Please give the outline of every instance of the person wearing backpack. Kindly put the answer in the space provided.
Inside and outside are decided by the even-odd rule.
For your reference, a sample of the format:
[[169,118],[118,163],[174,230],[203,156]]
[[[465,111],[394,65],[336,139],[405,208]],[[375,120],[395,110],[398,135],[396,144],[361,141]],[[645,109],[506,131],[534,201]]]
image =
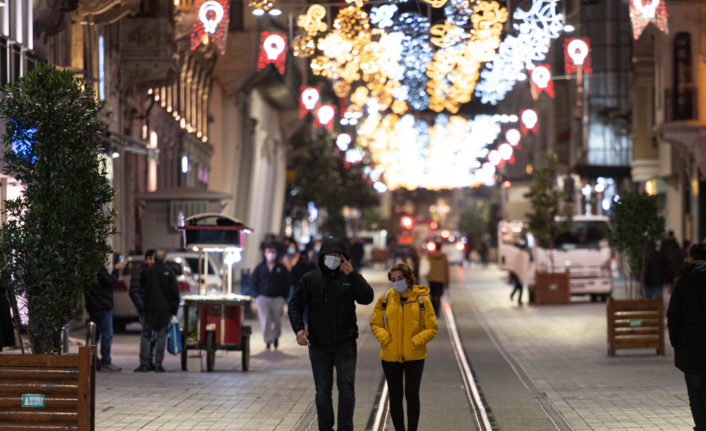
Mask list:
[[[429,287],[414,285],[414,273],[407,263],[398,263],[392,267],[388,273],[388,278],[392,283],[392,288],[378,299],[371,321],[371,329],[381,345],[381,360],[389,391],[391,417],[396,431],[417,431],[420,414],[420,403],[419,394],[425,359],[427,355],[426,345],[436,336],[438,329],[437,319],[431,301],[428,297]],[[407,411],[408,425],[405,429],[403,399],[407,399]]]

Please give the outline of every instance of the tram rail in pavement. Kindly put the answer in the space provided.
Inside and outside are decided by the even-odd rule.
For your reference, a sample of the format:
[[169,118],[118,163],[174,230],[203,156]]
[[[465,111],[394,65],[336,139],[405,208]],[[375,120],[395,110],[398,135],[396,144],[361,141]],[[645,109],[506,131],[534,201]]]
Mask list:
[[[474,427],[468,429],[482,431],[492,431],[492,427],[487,414],[486,408],[481,397],[467,357],[462,345],[451,306],[445,295],[443,299],[442,309],[446,326],[449,333],[451,344],[461,376],[472,414],[475,421]],[[387,384],[385,381],[384,383],[378,404],[375,409],[374,414],[374,420],[370,431],[387,431],[389,422],[389,396]]]

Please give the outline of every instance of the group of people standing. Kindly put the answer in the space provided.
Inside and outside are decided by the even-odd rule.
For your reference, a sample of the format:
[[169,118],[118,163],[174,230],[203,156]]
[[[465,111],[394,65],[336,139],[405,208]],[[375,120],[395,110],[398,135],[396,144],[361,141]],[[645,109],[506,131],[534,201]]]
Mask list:
[[[139,314],[142,326],[140,346],[140,365],[134,372],[165,372],[163,365],[167,333],[171,318],[175,317],[179,308],[180,297],[175,273],[164,262],[167,253],[162,250],[148,250],[142,263],[131,275],[129,294]],[[96,323],[96,344],[100,341],[100,358],[97,362],[98,371],[107,371],[118,372],[123,370],[112,363],[111,352],[113,336],[113,285],[117,282],[121,271],[125,266],[125,262],[115,262],[112,273],[104,267],[98,275],[96,284],[85,294],[85,302],[90,321]]]
[[668,235],[661,243],[659,249],[654,243],[650,245],[650,253],[647,260],[644,275],[645,296],[648,298],[658,297],[663,295],[664,286],[671,286],[682,270],[688,262],[691,245],[690,241],[686,240],[683,243],[683,247],[681,247],[676,239],[673,231],[669,231]]

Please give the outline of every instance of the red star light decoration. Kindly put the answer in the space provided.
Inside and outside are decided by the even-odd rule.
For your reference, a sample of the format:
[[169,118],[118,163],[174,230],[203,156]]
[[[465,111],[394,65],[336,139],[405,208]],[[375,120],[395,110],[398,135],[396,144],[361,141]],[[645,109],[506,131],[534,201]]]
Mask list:
[[274,31],[264,31],[260,33],[260,50],[258,58],[258,70],[262,69],[269,64],[274,64],[280,74],[284,74],[285,70],[285,64],[288,45],[287,44],[287,38],[286,33]]
[[539,130],[539,118],[537,109],[521,109],[520,112],[520,123],[522,136],[527,136],[531,132],[538,134]]
[[195,50],[200,44],[208,45],[210,43],[215,43],[221,54],[225,54],[228,30],[229,18],[230,0],[197,0],[196,5],[197,16],[193,28],[190,39],[191,43],[191,50]]
[[319,106],[320,98],[320,91],[318,87],[314,86],[300,86],[299,111],[300,120],[304,118],[308,112],[313,111]]
[[538,99],[539,95],[543,92],[547,93],[551,98],[555,98],[554,85],[552,78],[551,66],[547,64],[539,64],[530,72],[531,80],[531,93],[534,100]]
[[565,61],[565,68],[566,74],[571,74],[576,72],[578,67],[582,67],[583,74],[592,74],[590,39],[586,37],[583,38],[567,38],[564,43]]
[[668,33],[668,16],[665,4],[663,0],[630,0],[629,7],[630,14],[633,30],[633,36],[635,40],[639,39],[646,26],[651,22],[657,26],[659,30]]

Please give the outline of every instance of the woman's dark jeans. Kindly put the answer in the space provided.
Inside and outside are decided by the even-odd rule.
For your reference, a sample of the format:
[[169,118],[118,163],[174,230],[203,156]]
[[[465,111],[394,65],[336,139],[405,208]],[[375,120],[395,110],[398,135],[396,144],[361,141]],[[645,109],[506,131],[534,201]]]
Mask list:
[[687,374],[685,372],[685,377],[691,410],[695,424],[694,431],[706,431],[706,376],[701,375]]
[[390,402],[390,413],[396,431],[405,431],[403,399],[407,399],[407,405],[408,431],[417,431],[420,414],[420,403],[419,394],[424,365],[424,360],[414,360],[416,361],[396,362],[381,361],[388,386]]
[[355,405],[355,377],[357,354],[357,341],[353,339],[336,346],[309,346],[309,354],[315,383],[316,393],[315,399],[318,419],[319,431],[333,431],[335,421],[332,398],[333,380],[333,372],[335,367],[339,397],[338,404],[338,431],[353,431],[353,417]]

